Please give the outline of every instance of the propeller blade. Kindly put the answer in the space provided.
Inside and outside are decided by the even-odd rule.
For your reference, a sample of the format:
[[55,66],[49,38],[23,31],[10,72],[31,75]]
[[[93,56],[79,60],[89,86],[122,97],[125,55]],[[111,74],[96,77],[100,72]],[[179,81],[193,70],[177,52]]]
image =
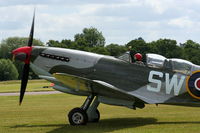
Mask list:
[[[30,65],[28,60],[27,62],[25,62],[23,69],[22,77],[21,82],[20,97],[19,102],[19,104],[20,106],[23,100],[24,95],[26,90],[26,88],[28,81],[28,80]],[[31,29],[28,42],[28,46],[31,47],[33,42],[34,28],[35,14],[35,9],[34,11],[32,23]]]
[[30,46],[31,47],[33,42],[34,28],[35,14],[35,9],[34,11],[32,23],[31,29],[29,37],[28,46]]
[[25,64],[23,69],[23,73],[21,81],[20,97],[19,101],[19,105],[21,105],[23,99],[27,84],[28,80],[30,64]]

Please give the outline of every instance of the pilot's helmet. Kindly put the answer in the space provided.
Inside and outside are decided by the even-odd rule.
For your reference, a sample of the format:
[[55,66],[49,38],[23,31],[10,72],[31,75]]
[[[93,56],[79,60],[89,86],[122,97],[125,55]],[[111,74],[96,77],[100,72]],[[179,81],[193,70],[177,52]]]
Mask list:
[[134,56],[134,59],[138,61],[142,61],[142,55],[140,53],[136,53]]

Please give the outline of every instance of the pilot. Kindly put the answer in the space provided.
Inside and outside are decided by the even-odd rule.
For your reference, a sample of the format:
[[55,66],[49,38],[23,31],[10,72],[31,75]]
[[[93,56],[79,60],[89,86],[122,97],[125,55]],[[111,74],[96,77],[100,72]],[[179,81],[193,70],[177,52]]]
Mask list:
[[144,63],[142,61],[142,55],[139,53],[137,53],[134,55],[135,63],[140,65],[144,65]]

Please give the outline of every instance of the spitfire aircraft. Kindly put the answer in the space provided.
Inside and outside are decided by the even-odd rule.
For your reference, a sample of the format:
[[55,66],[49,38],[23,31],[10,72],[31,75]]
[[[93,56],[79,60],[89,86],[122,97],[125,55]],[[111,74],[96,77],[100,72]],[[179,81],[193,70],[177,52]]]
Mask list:
[[21,105],[28,81],[29,70],[30,66],[34,72],[41,78],[51,82],[54,84],[53,89],[66,93],[83,96],[87,97],[82,106],[71,110],[68,115],[68,118],[71,125],[83,125],[89,122],[98,122],[100,118],[100,114],[97,108],[100,103],[127,107],[133,109],[140,108],[144,108],[146,104],[167,104],[172,105],[195,106],[200,106],[200,66],[194,64],[188,61],[180,59],[168,59],[160,55],[154,54],[146,54],[146,60],[143,64],[131,63],[129,51],[119,57],[113,57],[76,50],[51,47],[47,47],[33,46],[34,20],[36,15],[34,15],[29,39],[28,46],[23,47],[13,50],[12,53],[15,59],[19,60],[25,63],[22,76],[20,95],[20,103]]

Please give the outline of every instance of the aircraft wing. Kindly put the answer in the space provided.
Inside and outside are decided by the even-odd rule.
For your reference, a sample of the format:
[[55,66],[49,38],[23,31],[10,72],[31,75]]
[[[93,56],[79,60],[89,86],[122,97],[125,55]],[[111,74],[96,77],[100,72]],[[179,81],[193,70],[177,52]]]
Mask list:
[[73,75],[71,75],[63,73],[54,73],[53,75],[55,78],[66,86],[70,88],[75,89],[76,91],[80,90],[81,91],[85,91],[100,95],[101,96],[110,97],[127,100],[135,101],[140,100],[138,101],[143,101],[142,99],[138,97],[131,93],[131,94],[112,85],[103,81],[97,80],[92,80],[85,78]]
[[69,89],[67,90],[62,92],[65,92],[78,95],[81,92],[86,92],[86,94],[91,93],[97,94],[97,95],[111,98],[120,99],[138,102],[141,103],[141,102],[151,104],[164,103],[166,103],[164,102],[171,98],[167,96],[166,97],[165,93],[159,93],[159,94],[146,91],[146,87],[145,86],[135,90],[131,91],[126,91],[113,85],[108,83],[104,81],[98,80],[93,80],[86,78],[81,77],[73,75],[71,75],[63,73],[54,73],[53,76],[55,77],[46,76],[42,76],[40,75],[39,77],[47,80],[56,84],[62,83],[63,84]]
[[86,91],[91,92],[91,80],[84,78],[73,75],[71,75],[63,73],[54,73],[53,76],[59,81],[69,88],[74,89],[77,91],[79,90],[82,91]]

